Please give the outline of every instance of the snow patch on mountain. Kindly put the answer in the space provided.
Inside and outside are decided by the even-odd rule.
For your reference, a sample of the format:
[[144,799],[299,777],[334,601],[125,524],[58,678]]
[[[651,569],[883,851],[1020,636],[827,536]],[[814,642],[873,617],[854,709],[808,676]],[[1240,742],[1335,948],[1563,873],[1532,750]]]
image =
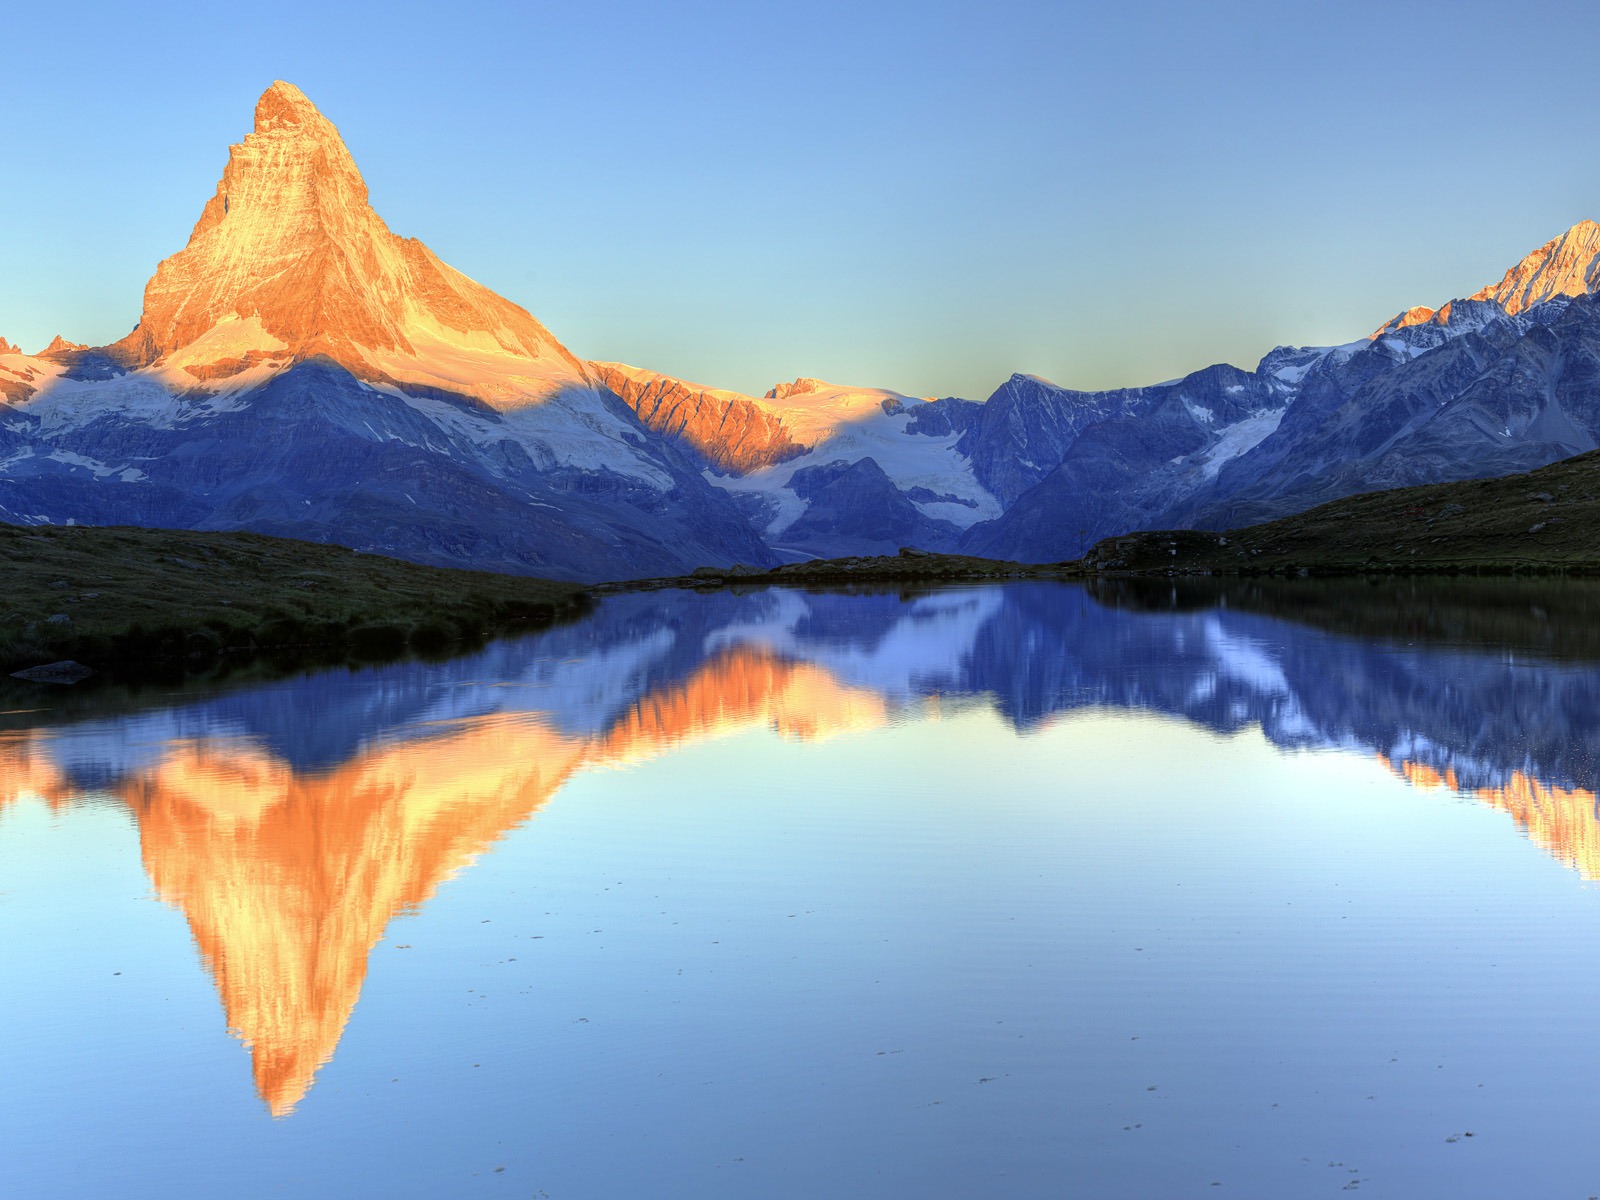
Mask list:
[[891,390],[838,385],[802,376],[791,383],[777,385],[763,397],[768,405],[781,416],[785,426],[797,441],[816,446],[838,433],[844,425],[857,422],[877,411],[926,402]]
[[777,537],[805,511],[807,504],[788,487],[796,471],[821,464],[872,459],[924,515],[965,528],[978,521],[995,518],[1003,510],[998,500],[976,480],[968,457],[957,448],[962,436],[958,433],[934,436],[910,433],[911,413],[907,411],[885,412],[880,401],[877,406],[851,402],[855,418],[832,425],[832,433],[808,454],[740,477],[708,477],[712,482],[730,492],[764,496],[772,507],[770,518],[763,527],[764,537]]
[[265,328],[259,315],[241,317],[235,313],[229,313],[193,341],[166,356],[163,361],[166,366],[191,372],[194,377],[205,378],[212,374],[208,369],[219,363],[237,363],[241,365],[253,355],[263,356],[286,353],[289,349],[288,345]]
[[477,397],[498,408],[517,408],[533,404],[557,392],[580,389],[594,390],[593,381],[561,357],[506,350],[492,334],[456,331],[433,321],[418,319],[407,330],[408,348],[363,348],[363,358],[379,376],[404,384],[429,387]]
[[871,689],[895,706],[910,703],[944,687],[955,687],[962,679],[980,631],[1002,611],[1005,597],[998,588],[942,590],[911,602],[885,632],[869,643],[834,641],[801,633],[815,609],[812,600],[803,593],[784,590],[773,592],[777,602],[757,621],[727,623],[706,639],[706,653],[752,645],[783,658],[812,662],[824,667],[841,682],[854,687]]
[[86,469],[97,479],[101,480],[114,478],[125,483],[134,483],[143,481],[148,478],[143,470],[128,466],[110,466],[101,461],[65,450],[55,450],[44,457],[50,461]]
[[1199,466],[1205,479],[1214,479],[1226,463],[1247,453],[1278,429],[1287,409],[1284,408],[1245,418],[1224,429],[1217,442],[1195,457],[1194,464]]
[[177,396],[157,372],[136,372],[105,380],[75,380],[58,370],[20,409],[36,419],[38,435],[48,438],[83,428],[100,421],[124,421],[156,429],[173,429],[180,425],[242,407],[241,401],[232,393]]

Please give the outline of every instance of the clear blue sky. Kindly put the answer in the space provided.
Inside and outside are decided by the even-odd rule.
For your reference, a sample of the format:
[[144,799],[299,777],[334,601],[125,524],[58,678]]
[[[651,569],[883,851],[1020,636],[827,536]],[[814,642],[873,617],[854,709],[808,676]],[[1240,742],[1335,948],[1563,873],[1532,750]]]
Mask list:
[[6,9],[0,107],[7,167],[0,191],[0,333],[33,351],[58,330],[75,341],[108,342],[131,329],[154,264],[183,245],[261,91],[276,77],[298,84],[342,131],[388,224],[532,311],[574,350],[754,392],[799,373],[923,394],[985,395],[1014,370],[1084,387],[1154,382],[1218,360],[1251,365],[1273,344],[1350,341],[1403,307],[1467,294],[1582,217],[1600,217],[1600,159],[1591,75],[1600,19],[1595,3],[1026,3],[828,4],[241,4],[27,4]]

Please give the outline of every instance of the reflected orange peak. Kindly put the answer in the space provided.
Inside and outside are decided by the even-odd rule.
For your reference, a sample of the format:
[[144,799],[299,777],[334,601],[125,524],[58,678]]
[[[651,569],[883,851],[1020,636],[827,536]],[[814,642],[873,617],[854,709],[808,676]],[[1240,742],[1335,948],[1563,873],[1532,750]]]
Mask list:
[[43,731],[14,732],[0,733],[0,813],[26,798],[39,799],[54,808],[64,807],[73,798],[75,791],[55,761],[51,748],[51,738]]
[[230,1028],[251,1047],[258,1091],[276,1116],[291,1112],[336,1047],[365,979],[369,954],[395,913],[421,906],[445,878],[539,808],[567,777],[582,748],[536,723],[493,718],[462,726],[442,737],[375,748],[330,773],[302,775],[258,747],[233,743],[175,743],[159,766],[124,790],[139,819],[144,864],[160,896],[184,911],[200,952],[214,975]]
[[1462,788],[1453,770],[1441,773],[1428,765],[1409,761],[1396,765],[1380,754],[1379,762],[1418,788],[1445,788],[1506,812],[1533,842],[1561,863],[1574,869],[1586,880],[1600,880],[1600,822],[1596,815],[1597,796],[1592,790],[1555,788],[1517,770],[1502,787]]
[[[251,1050],[256,1089],[275,1116],[291,1113],[336,1048],[364,985],[369,955],[394,915],[424,905],[443,881],[540,808],[582,766],[635,762],[686,743],[759,727],[805,741],[883,724],[887,703],[875,693],[843,685],[825,669],[783,659],[769,651],[738,647],[710,659],[687,680],[639,700],[605,734],[563,735],[537,714],[494,715],[441,726],[432,736],[371,746],[331,771],[302,771],[250,739],[189,739],[167,744],[158,762],[116,788],[138,821],[143,864],[160,898],[184,912],[203,961],[214,978],[229,1027]],[[54,762],[48,733],[0,737],[1,803],[30,794],[65,803],[71,789]]]
[[881,726],[887,719],[887,704],[877,693],[844,685],[824,668],[781,658],[769,650],[737,646],[710,659],[683,684],[654,693],[637,702],[600,742],[599,756],[610,762],[633,762],[684,743],[766,727],[795,740],[810,741]]

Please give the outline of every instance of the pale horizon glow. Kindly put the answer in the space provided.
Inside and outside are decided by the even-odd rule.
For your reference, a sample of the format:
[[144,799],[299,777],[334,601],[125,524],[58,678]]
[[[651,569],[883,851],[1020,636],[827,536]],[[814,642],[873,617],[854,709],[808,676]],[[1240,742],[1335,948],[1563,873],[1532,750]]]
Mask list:
[[1592,152],[1586,105],[1549,82],[1525,47],[1600,33],[1600,11],[1580,3],[1422,5],[1128,4],[808,4],[784,9],[621,2],[575,10],[496,5],[462,11],[447,25],[430,5],[315,7],[289,0],[265,26],[252,11],[178,3],[147,12],[96,3],[8,14],[12,58],[0,85],[13,169],[0,199],[0,334],[31,353],[55,336],[102,345],[129,332],[155,264],[182,247],[261,91],[279,77],[297,84],[340,129],[388,226],[536,315],[572,352],[756,395],[800,375],[918,395],[986,396],[1015,371],[1082,388],[1150,384],[1224,361],[1251,368],[1273,345],[1350,342],[1411,305],[1437,306],[1492,282],[1529,251],[1600,210],[1600,157]]

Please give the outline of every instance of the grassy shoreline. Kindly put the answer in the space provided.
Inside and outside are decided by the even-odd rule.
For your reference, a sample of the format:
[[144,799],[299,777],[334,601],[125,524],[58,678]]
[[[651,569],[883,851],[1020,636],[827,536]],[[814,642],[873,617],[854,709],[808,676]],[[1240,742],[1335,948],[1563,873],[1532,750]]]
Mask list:
[[1517,475],[1365,493],[1334,501],[1283,519],[1219,533],[1192,530],[1143,532],[1101,540],[1081,562],[1090,575],[1211,574],[1246,576],[1298,574],[1328,576],[1379,575],[1600,575],[1600,450]]
[[594,594],[671,589],[714,590],[729,586],[831,586],[858,583],[876,583],[1085,578],[1086,574],[1078,563],[1048,564],[1027,564],[969,556],[902,549],[897,555],[863,556],[810,560],[769,569],[738,565],[727,568],[701,567],[689,575],[660,577],[593,585],[589,590]]
[[99,672],[137,670],[163,663],[202,667],[220,658],[274,657],[285,662],[378,661],[410,653],[437,654],[582,614],[590,603],[582,585],[422,566],[342,548],[251,534],[159,530],[130,527],[0,527],[0,672],[9,673],[60,660],[75,660]]

